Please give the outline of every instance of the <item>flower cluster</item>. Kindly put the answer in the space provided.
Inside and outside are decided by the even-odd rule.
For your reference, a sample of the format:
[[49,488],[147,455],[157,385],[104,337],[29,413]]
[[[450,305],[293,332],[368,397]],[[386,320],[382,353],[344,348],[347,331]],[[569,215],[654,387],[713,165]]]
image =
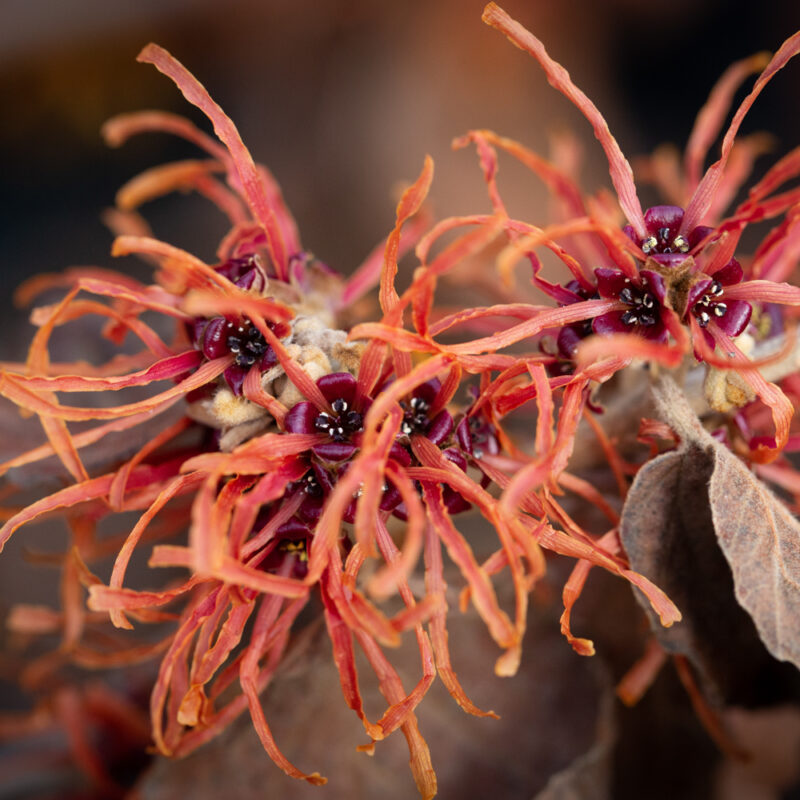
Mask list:
[[[575,442],[581,421],[593,431],[622,498],[637,464],[625,460],[599,422],[593,390],[639,358],[671,368],[704,360],[709,404],[727,417],[732,445],[753,464],[775,460],[789,444],[794,404],[748,357],[782,336],[789,317],[774,309],[800,305],[800,289],[783,282],[795,264],[797,191],[775,191],[800,171],[800,155],[792,154],[772,168],[728,217],[721,214],[743,178],[724,171],[742,118],[767,81],[800,49],[796,35],[767,64],[724,137],[721,158],[700,177],[700,168],[735,89],[754,64],[740,65],[718,85],[691,141],[680,197],[642,212],[630,168],[598,111],[531,34],[491,3],[483,18],[540,61],[549,78],[590,120],[608,158],[622,214],[597,198],[584,198],[570,172],[489,131],[473,131],[457,144],[475,143],[488,187],[493,213],[445,219],[430,227],[424,205],[434,171],[430,159],[398,203],[395,228],[348,280],[303,251],[295,223],[270,172],[254,162],[232,123],[194,77],[166,51],[149,44],[139,57],[168,76],[212,122],[219,143],[185,120],[155,112],[125,115],[106,124],[106,138],[115,145],[137,133],[165,129],[203,148],[211,160],[164,166],[132,181],[121,192],[114,254],[144,255],[159,265],[152,285],[97,269],[72,270],[62,302],[35,310],[36,332],[26,364],[10,365],[0,374],[0,395],[39,417],[48,442],[0,466],[0,472],[55,456],[69,476],[69,485],[11,514],[0,531],[0,548],[18,528],[50,513],[63,514],[74,536],[63,563],[69,603],[64,624],[62,651],[91,662],[79,587],[87,588],[89,612],[123,630],[165,620],[173,624],[165,639],[121,652],[115,663],[160,657],[149,704],[153,740],[161,754],[182,756],[203,745],[247,709],[268,756],[289,775],[320,785],[326,779],[295,767],[274,741],[259,695],[274,677],[312,596],[329,634],[345,700],[374,744],[400,728],[408,741],[414,778],[423,797],[434,797],[437,780],[414,711],[437,676],[464,711],[485,716],[462,689],[449,658],[442,546],[463,576],[464,592],[500,650],[495,672],[512,676],[521,660],[530,593],[547,568],[544,550],[578,560],[563,593],[562,631],[577,653],[591,655],[593,642],[572,635],[569,617],[591,567],[600,566],[639,588],[665,627],[680,620],[680,611],[660,589],[632,570],[619,539],[619,504],[579,475]],[[174,189],[195,189],[216,203],[231,222],[213,264],[144,234],[137,206]],[[553,189],[563,216],[545,228],[509,216],[496,184],[498,147],[525,163]],[[48,341],[61,326],[88,314],[106,318],[105,334],[116,343],[130,333],[143,349],[100,366],[50,363]],[[500,236],[508,244],[498,260],[503,303],[445,312],[435,302],[440,283],[470,283],[470,263]],[[137,453],[94,475],[84,455],[111,434],[156,424]],[[143,400],[91,408],[63,404],[56,393],[118,391],[159,382],[170,385]],[[145,590],[129,588],[130,559],[154,541],[148,566],[182,568],[186,577]],[[364,710],[354,661],[357,644],[371,664],[389,706],[376,722]],[[420,650],[421,676],[408,692],[385,652],[412,630]],[[481,562],[453,517],[470,509],[481,515],[497,536],[497,550]],[[98,533],[99,524],[129,511],[139,519],[115,544],[115,563],[107,577],[91,571],[110,545]],[[508,285],[521,255],[532,265],[532,282],[557,305],[520,302]],[[738,252],[742,232],[751,222],[785,215],[750,259]],[[376,287],[380,315],[347,329],[343,311]],[[547,248],[571,274],[562,285],[543,279],[538,248]],[[576,504],[598,509],[609,529],[585,530],[569,512]],[[399,257],[414,245],[419,263],[402,294],[396,288]],[[146,321],[152,312],[174,320],[174,336],[168,342]],[[762,436],[765,405],[774,425],[772,436]],[[511,604],[501,600],[500,583],[511,586]],[[385,601],[395,596],[403,605],[390,614]],[[27,295],[51,285],[38,279]],[[778,362],[774,347],[761,362]]]

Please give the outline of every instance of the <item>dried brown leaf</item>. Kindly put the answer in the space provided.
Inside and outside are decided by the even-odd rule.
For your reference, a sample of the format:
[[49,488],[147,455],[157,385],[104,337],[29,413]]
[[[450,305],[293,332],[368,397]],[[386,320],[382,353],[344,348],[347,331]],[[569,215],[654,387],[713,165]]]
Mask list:
[[800,590],[800,526],[780,501],[735,456],[706,432],[681,391],[671,380],[665,380],[653,391],[660,416],[680,436],[681,446],[650,461],[639,471],[628,495],[621,522],[621,537],[632,567],[658,584],[682,610],[684,621],[665,631],[656,623],[652,627],[667,650],[687,656],[702,675],[708,689],[715,689],[718,700],[747,704],[766,704],[797,690],[798,674],[769,656],[800,666]]

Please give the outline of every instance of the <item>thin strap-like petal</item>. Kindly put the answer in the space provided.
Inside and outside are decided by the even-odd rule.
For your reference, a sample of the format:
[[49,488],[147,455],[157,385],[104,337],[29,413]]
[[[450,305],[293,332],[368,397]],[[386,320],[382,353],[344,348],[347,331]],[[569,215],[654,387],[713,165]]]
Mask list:
[[755,100],[772,77],[787,64],[789,60],[800,52],[800,31],[786,40],[759,77],[752,90],[738,108],[723,141],[721,157],[706,172],[688,206],[682,222],[680,232],[684,233],[701,224],[713,201],[737,133],[744,118]]
[[262,178],[249,151],[244,144],[234,124],[217,103],[213,101],[204,87],[183,65],[163,48],[150,44],[143,49],[137,58],[139,62],[151,63],[161,72],[173,80],[187,100],[204,112],[211,122],[217,135],[229,150],[247,201],[255,217],[264,227],[270,252],[279,278],[285,280],[288,276],[288,258],[284,237],[278,223],[278,217],[268,198]]
[[769,60],[769,53],[760,53],[731,64],[712,89],[708,99],[698,114],[686,148],[684,163],[688,185],[688,192],[694,192],[699,182],[704,159],[719,133],[736,91],[748,76],[765,68]]
[[550,57],[539,40],[494,3],[488,3],[483,14],[483,21],[505,34],[513,44],[535,57],[546,73],[549,83],[573,102],[589,121],[608,159],[611,179],[619,198],[620,206],[639,237],[643,239],[647,234],[643,214],[634,183],[632,170],[601,113],[588,97],[573,83],[567,71]]

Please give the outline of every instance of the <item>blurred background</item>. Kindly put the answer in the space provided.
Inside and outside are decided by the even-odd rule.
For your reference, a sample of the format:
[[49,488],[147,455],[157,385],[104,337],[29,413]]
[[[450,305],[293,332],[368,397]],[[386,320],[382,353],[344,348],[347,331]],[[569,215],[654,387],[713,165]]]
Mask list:
[[[305,246],[336,269],[350,273],[393,226],[398,187],[416,177],[428,152],[436,159],[432,207],[437,216],[488,211],[484,185],[472,151],[451,152],[450,140],[472,128],[489,127],[546,154],[549,131],[568,126],[585,145],[585,188],[609,185],[604,157],[582,116],[547,84],[537,64],[480,22],[483,0],[226,0],[164,0],[144,2],[0,0],[0,309],[0,361],[22,358],[32,332],[25,310],[13,308],[12,292],[25,277],[78,264],[113,266],[146,277],[148,269],[131,258],[115,264],[108,253],[112,237],[99,219],[124,181],[152,165],[197,155],[191,146],[162,134],[138,137],[118,150],[107,149],[98,134],[103,121],[120,112],[151,108],[183,113],[208,130],[204,118],[184,101],[171,82],[134,57],[150,40],[167,48],[199,78],[236,124],[255,158],[272,168],[298,221]],[[800,5],[794,0],[755,3],[697,0],[507,0],[505,8],[544,41],[548,49],[603,112],[626,155],[633,157],[669,140],[682,147],[711,86],[730,62],[763,49],[774,50],[800,26]],[[157,236],[211,261],[226,224],[204,200],[190,196],[163,198],[142,209]],[[778,156],[800,143],[800,58],[770,83],[741,130],[770,130]],[[545,191],[524,169],[502,159],[500,183],[513,214],[541,222],[546,206]],[[13,600],[55,602],[55,592],[16,574],[20,543],[13,540],[0,564],[0,620]]]

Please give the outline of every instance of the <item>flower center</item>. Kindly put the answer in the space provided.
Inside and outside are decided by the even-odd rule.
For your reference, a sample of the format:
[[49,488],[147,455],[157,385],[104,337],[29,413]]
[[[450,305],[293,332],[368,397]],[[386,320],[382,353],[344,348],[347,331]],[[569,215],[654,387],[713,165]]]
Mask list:
[[670,228],[666,227],[662,227],[641,242],[641,249],[645,255],[656,254],[686,253],[690,250],[688,240],[682,235],[671,236]]
[[304,539],[298,540],[290,540],[288,539],[281,542],[278,546],[279,550],[289,555],[294,555],[302,562],[308,562],[308,554],[306,542]]
[[245,320],[242,324],[237,326],[232,322],[228,322],[226,326],[227,337],[226,345],[231,354],[235,355],[235,365],[242,367],[250,367],[263,356],[268,347],[263,335],[253,324],[250,320]]
[[331,406],[334,413],[321,412],[316,418],[314,424],[316,429],[321,432],[327,432],[331,439],[336,442],[346,442],[351,435],[362,429],[363,423],[362,415],[358,412],[350,409],[348,403],[342,398],[338,398],[332,402]]
[[626,286],[619,292],[619,299],[631,307],[621,315],[621,321],[627,325],[653,326],[658,321],[659,317],[657,300],[653,294],[645,290],[630,286]]
[[707,292],[695,304],[692,308],[692,312],[698,321],[698,324],[702,327],[706,327],[712,317],[721,318],[727,313],[727,305],[719,300],[723,294],[723,286],[716,280],[711,283]]
[[324,491],[312,469],[310,470],[305,477],[304,481],[302,483],[303,491],[308,495],[312,497],[323,497]]
[[430,407],[426,401],[419,397],[412,397],[409,403],[410,408],[406,409],[405,404],[401,403],[405,410],[403,421],[401,424],[401,432],[409,436],[415,433],[425,434],[430,426],[428,414]]

